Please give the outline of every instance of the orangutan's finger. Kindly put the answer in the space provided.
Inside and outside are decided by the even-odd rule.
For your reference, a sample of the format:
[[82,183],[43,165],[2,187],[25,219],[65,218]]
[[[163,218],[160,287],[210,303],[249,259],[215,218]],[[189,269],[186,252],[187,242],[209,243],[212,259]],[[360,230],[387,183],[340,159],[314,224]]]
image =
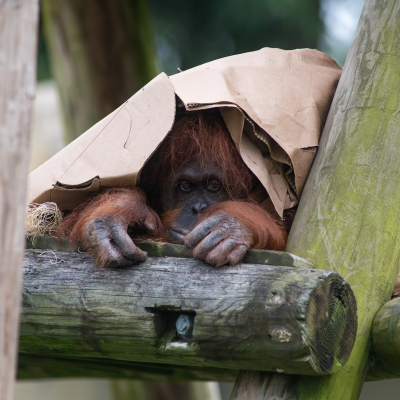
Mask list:
[[119,261],[122,256],[118,250],[111,244],[111,238],[108,230],[102,222],[97,219],[90,222],[85,230],[84,246],[90,253],[96,261],[97,265],[103,266],[111,264],[113,266],[120,263]]
[[233,266],[238,264],[241,263],[245,255],[249,248],[250,247],[244,244],[240,244],[233,250],[231,252],[229,256],[229,265]]
[[[138,248],[134,243],[126,231],[124,227],[118,225],[113,227],[110,231],[111,238],[113,241],[118,252],[125,258],[134,262],[135,263],[140,262],[144,262],[147,258],[147,253]],[[124,264],[125,266],[125,261],[121,260]]]
[[196,226],[185,238],[185,245],[189,248],[193,248],[210,233],[213,228],[218,228],[219,223],[223,217],[218,213],[217,213],[207,218]]
[[159,222],[157,218],[157,216],[150,212],[149,213],[144,220],[143,224],[146,229],[152,232],[154,232],[158,230],[159,228]]
[[84,245],[89,251],[99,265],[111,267],[120,267],[133,265],[134,263],[146,260],[147,254],[136,247],[126,232],[126,228],[120,223],[112,219],[96,218],[89,223],[85,230]]
[[227,263],[232,250],[237,246],[237,242],[232,238],[228,238],[223,241],[210,252],[207,256],[204,261],[207,263],[216,267],[219,267]]
[[216,228],[218,229],[214,229],[199,243],[196,246],[193,250],[193,256],[198,259],[204,260],[208,253],[217,246],[220,242],[224,240],[226,236],[226,232],[222,231],[223,230]]

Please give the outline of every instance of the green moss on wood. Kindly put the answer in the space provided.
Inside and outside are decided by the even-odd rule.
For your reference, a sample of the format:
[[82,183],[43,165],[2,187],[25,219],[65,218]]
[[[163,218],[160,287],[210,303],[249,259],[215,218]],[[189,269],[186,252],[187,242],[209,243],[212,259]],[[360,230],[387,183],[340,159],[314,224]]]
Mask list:
[[367,368],[372,322],[379,309],[389,300],[399,268],[400,248],[400,214],[398,210],[400,202],[400,87],[400,3],[395,0],[366,0],[363,11],[325,127],[318,152],[306,184],[290,236],[287,250],[310,261],[314,267],[339,272],[353,288],[357,300],[359,321],[357,339],[351,356],[344,368],[332,376],[322,378],[290,377],[279,382],[269,375],[264,378],[263,392],[286,393],[276,399],[299,399],[354,400],[358,398]]
[[146,363],[112,360],[108,359],[94,358],[71,357],[34,355],[20,353],[18,363],[18,372],[17,379],[21,380],[32,379],[65,378],[87,378],[130,379],[145,381],[209,381],[234,382],[239,371],[219,368],[196,367],[172,365],[156,363]]
[[[262,250],[249,250],[243,261],[245,263],[281,266],[290,266],[303,268],[307,268],[312,266],[308,261],[289,253],[285,252]],[[141,249],[147,252],[150,257],[174,257],[193,258],[190,252],[186,247],[182,245],[150,241],[135,241],[135,244]],[[58,240],[53,237],[47,237],[39,236],[37,237],[28,237],[26,240],[26,248],[31,249],[56,250],[75,252],[82,251],[77,244],[72,243],[65,239]]]
[[[26,251],[24,270],[23,305],[20,334],[20,352],[55,357],[65,356],[90,357],[152,363],[163,363],[201,367],[236,369],[240,368],[274,370],[281,369],[289,373],[314,374],[330,374],[344,364],[354,343],[356,324],[356,314],[354,297],[349,287],[338,274],[304,268],[282,267],[266,265],[246,264],[230,267],[214,268],[194,259],[169,257],[149,257],[147,261],[128,268],[110,269],[97,267],[88,254],[50,250],[31,249]],[[194,331],[194,342],[186,343],[176,335],[175,320],[183,313],[195,314]]]

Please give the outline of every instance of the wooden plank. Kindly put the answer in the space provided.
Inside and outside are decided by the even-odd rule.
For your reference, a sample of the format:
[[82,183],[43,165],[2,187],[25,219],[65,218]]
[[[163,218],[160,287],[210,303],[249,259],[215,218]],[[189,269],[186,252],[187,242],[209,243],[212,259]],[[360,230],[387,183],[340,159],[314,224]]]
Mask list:
[[[313,265],[306,260],[289,253],[285,252],[262,250],[249,250],[243,261],[245,263],[270,265],[281,266],[288,266],[304,268],[311,268]],[[173,257],[192,258],[191,253],[182,245],[158,242],[150,241],[135,241],[135,244],[141,249],[147,252],[149,256],[158,257]],[[65,239],[58,240],[53,237],[46,237],[40,236],[38,237],[28,237],[26,240],[26,248],[31,249],[46,249],[66,251],[77,252],[82,251],[78,244],[69,241]]]
[[57,357],[27,354],[20,353],[18,361],[18,374],[17,378],[21,380],[57,378],[97,378],[120,379],[128,379],[150,381],[203,381],[234,382],[238,371],[227,369],[172,365],[168,364],[121,361],[103,358],[61,357]]
[[339,400],[357,399],[361,390],[366,372],[370,346],[370,336],[374,316],[389,299],[399,270],[400,237],[400,215],[398,211],[400,199],[400,115],[398,111],[400,107],[400,2],[395,0],[366,0],[364,7],[328,117],[320,143],[319,149],[303,192],[298,211],[290,234],[287,250],[311,261],[314,267],[338,272],[347,280],[354,290],[357,300],[359,320],[356,344],[349,360],[344,368],[330,377],[316,378],[290,376],[286,377],[261,373],[245,379],[242,374],[231,399],[266,399],[273,395],[275,399]]
[[23,255],[24,224],[26,189],[26,178],[28,170],[29,152],[29,139],[31,126],[32,104],[35,96],[38,7],[37,0],[8,0],[0,2],[0,400],[13,400],[18,338],[18,328],[20,304],[21,270]]
[[[149,257],[147,261],[131,268],[119,269],[98,268],[88,254],[35,249],[26,251],[24,270],[23,307],[21,322],[20,352],[45,356],[69,356],[106,358],[110,359],[230,369],[240,368],[274,370],[312,375],[331,373],[343,365],[351,351],[356,327],[356,312],[353,294],[346,282],[336,273],[300,268],[250,264],[243,264],[233,267],[214,268],[193,259]],[[175,324],[180,313],[194,316],[194,341],[188,342],[178,337]]]

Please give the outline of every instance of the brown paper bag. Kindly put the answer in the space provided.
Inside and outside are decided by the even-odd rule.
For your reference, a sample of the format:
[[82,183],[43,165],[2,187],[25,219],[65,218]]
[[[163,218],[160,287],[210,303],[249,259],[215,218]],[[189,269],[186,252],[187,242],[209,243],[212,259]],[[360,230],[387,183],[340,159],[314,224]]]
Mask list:
[[258,178],[267,191],[271,202],[279,214],[297,204],[317,149],[319,138],[342,71],[335,61],[327,55],[316,50],[306,49],[289,51],[265,48],[258,51],[229,57],[207,63],[170,77],[162,73],[144,87],[119,108],[91,128],[68,146],[29,175],[28,202],[42,203],[49,201],[56,202],[61,210],[71,210],[103,188],[135,185],[142,168],[171,129],[175,117],[176,101],[181,101],[188,111],[218,107],[245,163]]

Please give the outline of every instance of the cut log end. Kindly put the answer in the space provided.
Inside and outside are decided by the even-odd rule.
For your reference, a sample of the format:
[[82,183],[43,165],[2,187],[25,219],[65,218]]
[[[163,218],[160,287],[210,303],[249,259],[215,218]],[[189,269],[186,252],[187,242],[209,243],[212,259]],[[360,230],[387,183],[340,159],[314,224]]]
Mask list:
[[321,281],[311,294],[306,316],[306,336],[305,341],[309,346],[311,353],[311,357],[310,362],[315,372],[322,375],[333,373],[345,364],[349,357],[355,341],[357,329],[357,309],[355,297],[348,283],[335,274],[331,274],[328,278]]

